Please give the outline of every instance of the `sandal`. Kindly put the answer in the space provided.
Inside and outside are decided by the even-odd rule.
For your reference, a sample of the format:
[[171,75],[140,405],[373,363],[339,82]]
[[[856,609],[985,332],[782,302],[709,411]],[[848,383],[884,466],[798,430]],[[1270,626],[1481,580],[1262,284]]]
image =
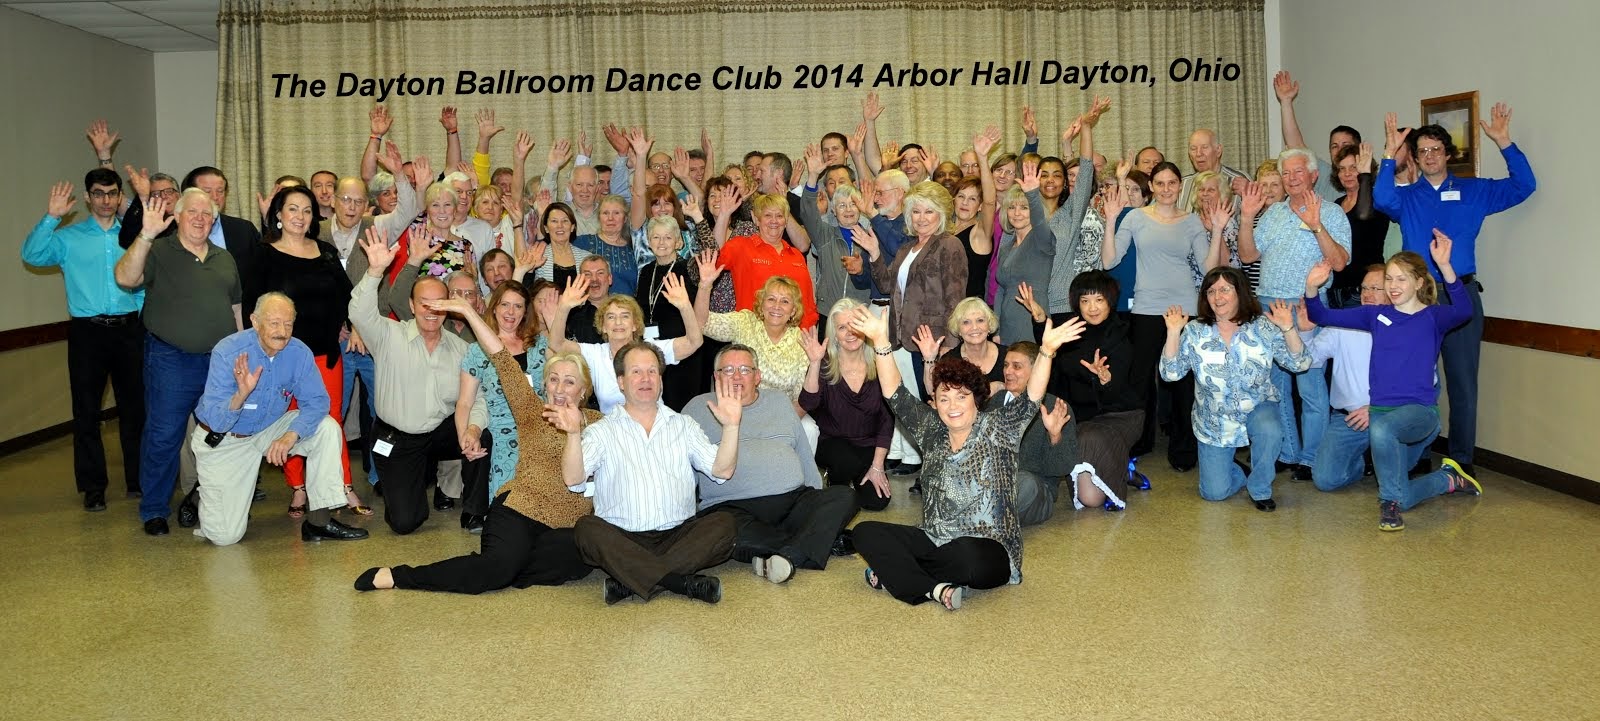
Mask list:
[[866,582],[873,590],[883,590],[884,587],[871,567],[867,567],[865,570],[864,575]]
[[[305,487],[294,487],[290,503],[287,509],[287,515],[292,519],[299,519],[303,517],[308,509],[308,504]],[[300,503],[296,504],[294,499],[299,499]]]
[[951,583],[938,583],[930,594],[931,599],[940,603],[948,610],[956,610],[960,608],[962,599],[962,587]]
[[361,516],[371,516],[374,512],[372,508],[361,503],[361,499],[354,491],[352,487],[347,485],[345,488],[347,497],[347,503],[346,510]]

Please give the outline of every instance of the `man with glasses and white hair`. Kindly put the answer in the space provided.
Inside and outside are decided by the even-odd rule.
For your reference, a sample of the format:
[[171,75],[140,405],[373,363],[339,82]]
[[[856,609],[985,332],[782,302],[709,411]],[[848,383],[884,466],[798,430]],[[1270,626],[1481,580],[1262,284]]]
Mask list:
[[[147,331],[144,354],[144,385],[146,392],[146,416],[140,449],[141,517],[147,535],[167,535],[172,491],[178,475],[180,450],[188,419],[202,396],[212,348],[223,338],[242,329],[240,271],[231,253],[211,240],[219,210],[211,194],[197,186],[183,191],[169,215],[167,203],[154,196],[139,207],[142,224],[133,242],[114,267],[115,282],[125,289],[145,289],[143,318]],[[162,238],[157,236],[176,221],[176,233]]]
[[[754,349],[738,343],[727,345],[714,357],[713,370],[718,384],[726,384],[744,407],[738,429],[742,459],[732,477],[723,482],[697,472],[701,516],[725,511],[738,521],[732,559],[751,563],[754,573],[774,583],[787,582],[798,568],[824,570],[837,537],[855,514],[854,492],[847,484],[825,487],[814,459],[814,450],[786,394],[760,391],[761,374]],[[708,407],[717,394],[707,393],[688,401],[683,414],[697,422],[708,437],[720,436],[723,426]]]
[[145,330],[138,314],[143,304],[143,290],[119,288],[113,276],[113,269],[124,253],[118,242],[123,197],[120,177],[111,169],[97,168],[86,173],[84,183],[89,219],[61,228],[62,217],[72,209],[74,199],[69,182],[59,182],[51,188],[46,213],[30,233],[21,248],[21,259],[30,266],[61,268],[71,320],[68,331],[68,371],[73,416],[75,480],[86,512],[104,511],[108,478],[99,422],[104,390],[109,375],[117,402],[125,487],[130,497],[140,494],[139,445],[144,423],[144,392],[141,374]]

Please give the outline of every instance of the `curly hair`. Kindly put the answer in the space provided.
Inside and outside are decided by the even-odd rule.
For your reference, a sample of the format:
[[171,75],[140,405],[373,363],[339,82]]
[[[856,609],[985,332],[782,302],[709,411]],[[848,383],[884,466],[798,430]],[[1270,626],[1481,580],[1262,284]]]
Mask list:
[[971,393],[977,408],[982,409],[991,395],[989,382],[980,369],[957,354],[952,354],[936,362],[932,372],[932,380],[929,390],[936,395],[939,389],[948,387],[952,389],[965,390]]

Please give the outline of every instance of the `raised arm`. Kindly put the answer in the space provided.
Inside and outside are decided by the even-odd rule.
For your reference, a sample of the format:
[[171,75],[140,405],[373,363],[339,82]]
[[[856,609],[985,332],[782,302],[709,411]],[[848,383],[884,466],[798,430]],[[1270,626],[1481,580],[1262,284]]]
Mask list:
[[1294,104],[1299,91],[1299,85],[1287,70],[1279,70],[1273,78],[1274,91],[1280,106],[1283,142],[1286,148],[1308,148],[1306,142],[1297,121]]
[[92,122],[86,131],[86,135],[96,155],[99,168],[114,169],[113,154],[120,137],[119,133],[110,130],[106,120],[102,119]]
[[390,247],[376,228],[370,228],[359,242],[368,266],[352,292],[348,310],[351,324],[362,337],[370,350],[381,345],[389,329],[388,325],[379,313],[378,303],[379,287],[383,276],[396,254],[396,248]]
[[1036,404],[1042,401],[1046,392],[1055,354],[1061,345],[1075,340],[1081,337],[1087,325],[1081,318],[1072,318],[1057,327],[1048,319],[1040,339],[1040,353],[1046,360],[1034,364],[1027,388],[1027,396]]
[[1229,254],[1225,241],[1225,233],[1229,224],[1233,217],[1233,204],[1229,202],[1218,202],[1213,207],[1204,209],[1211,227],[1210,234],[1210,242],[1203,263],[1204,270],[1208,271],[1216,267],[1227,264]]
[[[578,344],[566,338],[566,324],[571,311],[586,302],[590,283],[587,277],[579,274],[561,294],[551,324],[548,341],[551,353],[575,352],[579,350]],[[606,369],[600,369],[602,373]]]
[[[369,136],[366,142],[360,164],[360,172],[362,181],[369,184],[378,171],[378,158],[383,144],[383,140],[392,126],[393,121],[385,107],[381,104],[375,106],[369,113]],[[401,175],[396,173],[396,183],[401,183]]]
[[1485,196],[1486,209],[1491,213],[1500,212],[1518,204],[1535,192],[1537,183],[1528,160],[1518,147],[1513,145],[1509,129],[1512,109],[1503,103],[1496,103],[1491,110],[1491,121],[1479,121],[1485,133],[1500,149],[1507,165],[1508,177],[1490,181]]
[[457,109],[453,106],[446,106],[442,109],[439,121],[447,134],[446,141],[447,145],[444,168],[449,169],[455,169],[461,162],[461,150],[458,127]]
[[882,113],[884,109],[880,102],[876,92],[869,92],[863,103],[863,111],[862,115],[865,126],[865,131],[863,140],[866,166],[875,176],[882,171],[882,149],[880,145],[876,129],[876,120]]
[[480,186],[490,185],[492,179],[490,151],[493,138],[506,129],[496,122],[496,111],[490,107],[478,110],[475,116],[478,133],[478,137],[472,164]]
[[1117,266],[1120,262],[1132,240],[1132,234],[1119,227],[1119,221],[1127,202],[1126,192],[1120,182],[1107,190],[1105,197],[1105,229],[1101,243],[1101,262],[1102,268],[1109,270]]
[[630,220],[630,228],[643,228],[648,216],[648,201],[646,197],[648,178],[648,156],[654,142],[653,138],[648,137],[642,127],[633,127],[628,134],[628,141],[634,168],[631,185]]
[[154,239],[173,222],[173,217],[168,215],[169,209],[161,198],[151,197],[143,203],[143,226],[134,242],[118,261],[114,269],[114,277],[118,285],[128,289],[133,289],[143,285],[145,278],[145,267]]
[[695,305],[691,304],[686,288],[676,273],[668,273],[663,281],[661,293],[680,312],[685,328],[685,335],[673,340],[674,357],[680,359],[687,358],[700,348],[703,343],[702,326],[697,316]]
[[1260,260],[1261,254],[1253,239],[1255,220],[1265,204],[1265,199],[1259,184],[1249,181],[1240,194],[1241,215],[1237,237],[1238,254],[1242,263],[1252,263]]
[[1373,193],[1374,176],[1371,171],[1372,161],[1371,144],[1363,142],[1359,147],[1357,166],[1359,170],[1358,179],[1357,199],[1354,208],[1357,220],[1370,220],[1374,214]]
[[1000,139],[1000,132],[997,125],[989,125],[984,131],[973,136],[973,148],[979,159],[979,173],[981,196],[981,203],[975,227],[968,237],[974,252],[980,255],[992,253],[994,240],[993,234],[994,218],[997,211],[997,192],[988,156]]
[[852,315],[849,322],[852,328],[866,337],[875,355],[875,362],[880,386],[884,399],[891,398],[902,384],[902,378],[897,365],[892,355],[892,348],[888,339],[887,316],[874,314],[867,307],[859,307],[851,311]]
[[[703,330],[708,322],[710,312],[709,307],[713,284],[716,279],[725,269],[718,264],[717,251],[710,249],[705,249],[696,258],[699,280],[692,314],[698,326]],[[686,322],[689,317],[685,316]]]

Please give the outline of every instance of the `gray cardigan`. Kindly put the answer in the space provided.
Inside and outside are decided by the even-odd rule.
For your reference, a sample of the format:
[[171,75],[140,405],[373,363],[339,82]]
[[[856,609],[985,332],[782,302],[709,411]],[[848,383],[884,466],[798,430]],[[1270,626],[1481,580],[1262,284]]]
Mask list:
[[[817,191],[807,187],[802,194],[799,206],[799,220],[806,230],[811,240],[810,251],[816,258],[815,301],[823,324],[832,306],[841,299],[847,296],[866,305],[870,300],[870,288],[856,288],[843,268],[841,260],[846,254],[846,244],[840,228],[836,225],[825,222],[816,207]],[[864,257],[864,251],[857,251]]]
[[1027,282],[1033,290],[1036,301],[1048,308],[1050,303],[1047,293],[1052,284],[1053,268],[1058,253],[1056,238],[1045,214],[1039,192],[1035,190],[1026,192],[1030,213],[1030,229],[1021,246],[1016,246],[1014,233],[1006,233],[994,249],[997,289],[994,306],[999,318],[998,333],[1005,345],[1024,340],[1035,340],[1031,313],[1015,301],[1020,283]]
[[1054,258],[1048,293],[1048,303],[1041,301],[1050,314],[1070,312],[1069,288],[1076,275],[1073,262],[1077,254],[1077,246],[1081,241],[1081,226],[1096,187],[1095,173],[1092,159],[1080,157],[1078,181],[1072,191],[1049,218],[1049,225],[1055,234],[1057,248]]

